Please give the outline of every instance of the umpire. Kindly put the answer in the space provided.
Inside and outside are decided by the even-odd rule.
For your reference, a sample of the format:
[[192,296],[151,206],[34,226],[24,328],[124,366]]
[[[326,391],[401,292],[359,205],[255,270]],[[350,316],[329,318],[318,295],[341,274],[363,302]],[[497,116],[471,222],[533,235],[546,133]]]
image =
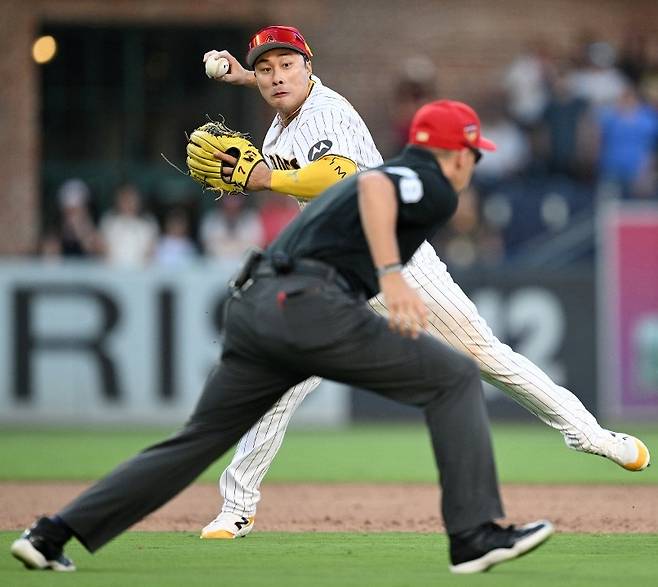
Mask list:
[[[482,149],[493,150],[496,146],[480,136],[480,122],[474,110],[462,103],[443,100],[426,105],[417,112],[410,131],[410,143],[398,158],[332,186],[323,196],[313,201],[263,254],[252,253],[231,286],[232,294],[226,306],[225,335],[221,360],[209,376],[193,415],[177,435],[149,448],[123,464],[52,517],[42,517],[11,546],[12,554],[31,569],[75,570],[72,562],[63,554],[63,546],[73,535],[92,553],[177,494],[226,451],[270,408],[286,390],[313,375],[364,388],[424,409],[441,478],[443,519],[450,538],[451,571],[464,573],[482,571],[499,562],[519,556],[540,544],[553,532],[550,523],[541,521],[518,528],[499,526],[492,521],[503,516],[478,369],[471,360],[419,331],[427,318],[424,304],[402,276],[401,270],[420,244],[452,216],[457,206],[458,194],[469,182]],[[388,322],[370,311],[364,301],[382,290],[390,313]]]

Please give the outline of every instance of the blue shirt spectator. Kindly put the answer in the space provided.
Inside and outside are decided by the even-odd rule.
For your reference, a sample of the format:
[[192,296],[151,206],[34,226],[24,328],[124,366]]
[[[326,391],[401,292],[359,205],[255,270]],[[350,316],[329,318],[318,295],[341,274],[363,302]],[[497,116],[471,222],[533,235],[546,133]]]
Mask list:
[[658,142],[658,115],[652,107],[642,103],[633,89],[627,89],[614,106],[603,108],[599,113],[598,119],[600,130],[599,176],[602,181],[618,183],[623,195],[627,197],[637,195],[635,187],[651,172]]

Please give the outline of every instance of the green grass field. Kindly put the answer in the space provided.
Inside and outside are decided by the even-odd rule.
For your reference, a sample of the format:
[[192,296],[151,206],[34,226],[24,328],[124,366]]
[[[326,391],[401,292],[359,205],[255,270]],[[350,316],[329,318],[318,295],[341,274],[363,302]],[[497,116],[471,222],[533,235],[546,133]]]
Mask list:
[[[282,586],[363,586],[485,585],[489,587],[516,586],[642,586],[655,584],[658,573],[658,534],[558,534],[531,556],[479,576],[455,577],[448,572],[446,542],[444,535],[397,533],[365,534],[255,532],[246,539],[230,542],[200,541],[196,533],[158,533],[128,532],[93,557],[74,541],[67,550],[81,569],[73,574],[26,572],[6,552],[16,532],[0,532],[0,586],[99,586],[134,585],[149,587],[212,585],[221,584]],[[291,431],[267,480],[271,482],[320,481],[346,482],[351,481],[434,481],[436,477],[426,430],[421,426],[366,426],[337,431]],[[0,480],[83,480],[96,478],[138,450],[168,435],[169,430],[25,430],[16,428],[0,430]],[[494,441],[501,482],[537,483],[658,484],[657,468],[633,475],[606,461],[567,450],[558,433],[538,425],[494,426]],[[650,447],[658,447],[658,425],[618,426],[643,438]],[[223,458],[203,474],[202,481],[215,482],[228,457]]]
[[[308,431],[294,430],[290,432],[267,477],[268,482],[324,481],[331,482],[375,481],[382,482],[413,482],[436,481],[436,474],[428,436],[424,425],[408,426],[360,426],[339,431],[331,430]],[[164,438],[171,430],[36,430],[0,429],[0,480],[88,480],[100,477],[112,467],[147,446]],[[658,468],[649,469],[641,474],[629,474],[607,460],[567,449],[559,433],[537,424],[533,425],[493,426],[493,438],[501,482],[528,483],[595,483],[658,484]],[[625,425],[618,428],[638,435],[651,447],[658,447],[658,425]],[[230,453],[210,467],[200,479],[213,483],[230,459]]]
[[[46,587],[64,585],[71,587],[114,587],[118,586],[161,587],[207,587],[212,585],[329,587],[404,586],[485,585],[489,587],[588,587],[651,586],[658,575],[658,559],[655,554],[658,535],[556,535],[544,546],[526,558],[498,567],[483,575],[456,576],[449,574],[445,538],[441,535],[388,533],[368,534],[313,533],[308,534],[255,533],[246,539],[229,542],[201,541],[195,533],[144,533],[132,532],[124,535],[93,557],[75,543],[68,551],[80,568],[74,574],[27,572],[9,556],[0,557],[0,581],[2,585]],[[0,551],[6,552],[16,534],[0,533]]]

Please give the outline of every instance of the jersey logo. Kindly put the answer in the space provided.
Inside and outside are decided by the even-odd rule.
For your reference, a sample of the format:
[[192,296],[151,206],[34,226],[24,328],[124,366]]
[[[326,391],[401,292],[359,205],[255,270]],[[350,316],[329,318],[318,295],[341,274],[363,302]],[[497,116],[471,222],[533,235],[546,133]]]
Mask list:
[[309,161],[313,161],[324,155],[329,152],[333,144],[331,140],[325,139],[318,142],[312,146],[308,153],[307,157]]
[[271,164],[271,168],[279,170],[284,170],[299,169],[300,167],[295,157],[290,161],[283,158],[276,154],[274,155],[268,155]]

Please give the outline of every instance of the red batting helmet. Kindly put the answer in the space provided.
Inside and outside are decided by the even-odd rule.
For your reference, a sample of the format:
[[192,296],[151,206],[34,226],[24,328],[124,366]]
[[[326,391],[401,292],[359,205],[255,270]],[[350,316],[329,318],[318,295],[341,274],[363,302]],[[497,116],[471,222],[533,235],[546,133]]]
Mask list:
[[278,48],[284,48],[291,49],[301,54],[310,59],[313,54],[301,33],[296,28],[287,26],[271,25],[260,30],[250,39],[246,61],[249,66],[253,67],[255,63],[262,54],[270,50]]

